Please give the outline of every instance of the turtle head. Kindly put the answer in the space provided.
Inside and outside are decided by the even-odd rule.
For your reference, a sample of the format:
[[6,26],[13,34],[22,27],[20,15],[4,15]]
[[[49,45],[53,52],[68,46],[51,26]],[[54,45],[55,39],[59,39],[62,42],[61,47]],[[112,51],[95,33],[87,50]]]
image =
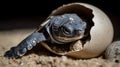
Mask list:
[[64,43],[70,42],[83,38],[84,36],[85,31],[86,27],[86,23],[83,21],[82,20],[80,17],[75,14],[62,14],[64,15],[54,16],[52,20],[51,18],[51,24],[52,22],[50,29],[50,33],[51,31],[52,38],[55,38],[53,39],[59,42]]

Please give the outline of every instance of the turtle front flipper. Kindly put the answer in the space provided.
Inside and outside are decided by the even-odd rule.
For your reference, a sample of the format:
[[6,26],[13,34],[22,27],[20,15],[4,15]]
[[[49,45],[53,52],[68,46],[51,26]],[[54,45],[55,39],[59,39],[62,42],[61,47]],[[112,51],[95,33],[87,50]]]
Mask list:
[[27,51],[28,50],[30,50],[34,47],[32,46],[36,46],[36,44],[42,41],[46,41],[46,39],[43,33],[35,32],[34,33],[30,35],[25,39],[17,46],[16,47],[12,47],[9,51],[6,52],[4,56],[10,58],[17,58],[24,55]]

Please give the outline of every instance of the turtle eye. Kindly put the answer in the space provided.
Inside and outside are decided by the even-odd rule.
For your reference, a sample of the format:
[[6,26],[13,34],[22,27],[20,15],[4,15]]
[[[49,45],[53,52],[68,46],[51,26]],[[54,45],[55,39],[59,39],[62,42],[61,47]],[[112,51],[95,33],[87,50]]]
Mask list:
[[62,27],[62,32],[65,34],[69,35],[71,33],[70,30],[64,27]]

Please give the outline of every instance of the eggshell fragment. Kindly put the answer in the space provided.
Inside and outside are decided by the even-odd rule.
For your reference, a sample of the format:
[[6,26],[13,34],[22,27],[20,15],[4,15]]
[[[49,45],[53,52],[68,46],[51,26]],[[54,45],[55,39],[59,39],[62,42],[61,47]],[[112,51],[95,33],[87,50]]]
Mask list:
[[114,61],[120,63],[120,41],[116,41],[114,42],[110,45],[108,47],[105,53],[106,60],[107,59],[108,59],[112,61]]
[[[74,51],[70,50],[71,51],[62,52],[58,52],[51,48],[47,43],[43,42],[41,44],[47,48],[49,50],[54,53],[59,55],[63,55],[70,56],[76,58],[90,58],[99,56],[104,50],[105,52],[105,50],[112,41],[113,37],[113,27],[111,22],[109,18],[103,11],[96,7],[92,5],[85,3],[70,3],[59,7],[53,11],[52,12],[50,15],[51,16],[59,15],[67,13],[75,13],[79,15],[79,16],[83,18],[83,20],[87,20],[88,21],[87,25],[88,23],[88,32],[86,32],[90,34],[90,36],[89,40],[88,40],[83,44],[82,48],[78,51],[79,50]],[[79,41],[78,44],[80,44]]]

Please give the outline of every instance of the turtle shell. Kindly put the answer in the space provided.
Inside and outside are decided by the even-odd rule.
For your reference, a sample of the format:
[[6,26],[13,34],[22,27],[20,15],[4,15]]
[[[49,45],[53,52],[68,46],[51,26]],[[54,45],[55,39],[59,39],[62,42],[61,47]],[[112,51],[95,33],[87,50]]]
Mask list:
[[[113,39],[113,27],[111,22],[109,18],[103,11],[96,7],[92,5],[85,3],[68,3],[70,4],[65,4],[62,6],[61,6],[54,10],[52,12],[49,16],[54,16],[63,14],[68,13],[75,13],[79,15],[83,20],[87,22],[87,33],[90,35],[86,37],[85,40],[79,40],[75,42],[67,44],[63,44],[59,45],[60,44],[54,44],[45,42],[41,42],[41,43],[45,48],[54,53],[59,55],[63,55],[70,56],[76,58],[90,58],[99,56],[101,53],[105,51],[105,50],[112,41]],[[40,28],[44,27],[47,22],[40,24]]]

